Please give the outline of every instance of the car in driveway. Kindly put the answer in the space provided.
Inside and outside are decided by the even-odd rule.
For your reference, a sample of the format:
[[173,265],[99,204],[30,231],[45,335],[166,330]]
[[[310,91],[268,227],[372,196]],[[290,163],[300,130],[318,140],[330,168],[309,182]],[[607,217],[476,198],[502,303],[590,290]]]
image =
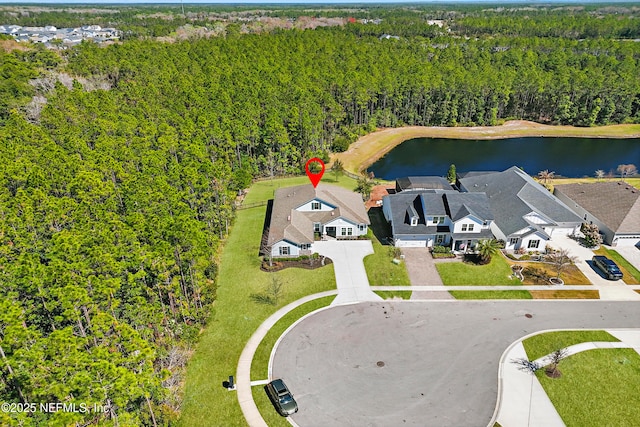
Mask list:
[[623,274],[620,270],[616,263],[610,259],[604,256],[593,256],[592,260],[595,266],[600,269],[609,280],[617,280],[623,278]]
[[298,412],[298,406],[293,396],[282,379],[276,379],[265,385],[265,390],[272,403],[280,415],[286,417],[295,413]]

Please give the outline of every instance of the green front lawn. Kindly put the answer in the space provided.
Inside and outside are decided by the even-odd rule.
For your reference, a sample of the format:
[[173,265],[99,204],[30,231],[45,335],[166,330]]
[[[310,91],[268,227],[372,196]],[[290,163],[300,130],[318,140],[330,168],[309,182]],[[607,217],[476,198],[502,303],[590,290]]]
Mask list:
[[367,236],[370,237],[374,250],[374,254],[369,255],[364,258],[364,264],[368,279],[371,286],[411,286],[406,268],[405,263],[395,264],[392,262],[394,257],[390,252],[391,246],[382,245],[370,229]]
[[528,358],[532,361],[551,353],[556,350],[568,347],[572,345],[587,342],[618,342],[619,340],[607,332],[602,330],[573,330],[571,331],[556,331],[543,333],[532,336],[524,340],[523,343]]
[[450,291],[449,293],[456,299],[474,300],[489,299],[532,299],[532,296],[530,292],[525,290],[516,290],[512,291]]
[[[259,270],[261,261],[258,254],[266,207],[262,206],[238,211],[236,220],[221,255],[218,281],[217,298],[213,308],[213,312],[187,367],[182,411],[178,425],[186,427],[211,425],[246,426],[235,392],[228,392],[221,384],[230,375],[235,375],[238,359],[245,344],[259,325],[279,308],[306,295],[336,288],[334,272],[331,265],[316,270],[286,269],[277,273],[267,273]],[[258,182],[251,187],[245,201],[246,205],[261,202],[273,197],[275,188],[308,183],[307,176]],[[273,274],[284,282],[284,289],[277,306],[258,304],[250,298],[251,294],[264,292]],[[343,176],[338,184],[352,189],[356,186],[352,180]],[[332,183],[331,179],[324,182]]]
[[640,382],[640,355],[632,349],[597,349],[579,353],[569,357],[560,362],[559,366],[562,376],[556,379],[548,378],[542,369],[535,373],[566,426],[590,427],[613,426],[637,426],[640,419],[640,395],[638,386]]
[[605,256],[611,259],[618,265],[624,276],[623,281],[627,284],[631,285],[635,285],[640,284],[640,272],[616,251],[614,250],[610,250],[602,246],[597,250],[593,252],[596,254]]
[[457,262],[445,263],[436,263],[436,267],[445,286],[473,285],[484,286],[509,285],[522,285],[521,281],[515,277],[509,278],[512,273],[509,265],[505,259],[499,255],[492,256],[491,263],[484,265],[477,265],[469,263],[461,263]]

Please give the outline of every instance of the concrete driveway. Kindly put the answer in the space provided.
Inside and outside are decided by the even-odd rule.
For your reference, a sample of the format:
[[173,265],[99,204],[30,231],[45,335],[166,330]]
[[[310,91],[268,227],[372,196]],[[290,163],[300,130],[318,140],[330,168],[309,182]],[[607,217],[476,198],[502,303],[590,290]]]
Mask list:
[[633,246],[618,246],[620,247],[611,248],[621,254],[625,259],[637,269],[640,270],[640,248]]
[[505,301],[368,302],[352,305],[331,307],[304,319],[282,338],[272,361],[273,376],[283,378],[298,401],[300,411],[290,418],[300,427],[330,426],[424,426],[446,427],[485,426],[490,422],[496,404],[498,383],[497,375],[500,356],[512,342],[529,333],[554,328],[627,328],[640,326],[640,304],[636,302],[586,301]]
[[[429,252],[428,248],[402,248],[402,252],[406,259],[404,259],[408,275],[412,286],[444,286],[435,265],[435,261]],[[447,292],[415,291],[412,294],[411,299],[453,299],[453,297]]]
[[614,281],[607,280],[599,269],[593,265],[591,260],[594,255],[593,251],[581,245],[576,241],[567,236],[554,236],[553,240],[549,241],[549,245],[557,249],[568,249],[570,254],[578,258],[576,265],[587,278],[599,291],[601,300],[636,300],[640,301],[640,295],[626,285],[622,280]]
[[351,303],[365,301],[382,301],[381,297],[371,291],[363,261],[364,257],[374,253],[371,241],[367,240],[334,240],[330,241],[319,241],[314,243],[314,250],[321,255],[329,257],[333,262],[338,294],[332,303],[334,305]]

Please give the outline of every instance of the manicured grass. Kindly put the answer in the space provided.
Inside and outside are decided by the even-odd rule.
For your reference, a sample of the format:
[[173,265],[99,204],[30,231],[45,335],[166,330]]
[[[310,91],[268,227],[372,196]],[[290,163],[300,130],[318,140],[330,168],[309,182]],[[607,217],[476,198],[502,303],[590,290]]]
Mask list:
[[[277,273],[266,273],[259,270],[261,261],[258,254],[266,207],[262,206],[238,211],[236,220],[221,255],[218,281],[217,298],[209,321],[201,336],[192,359],[188,363],[181,416],[178,425],[186,427],[210,425],[241,426],[246,425],[234,392],[229,392],[221,386],[222,381],[235,374],[239,356],[246,342],[260,324],[280,307],[307,295],[335,288],[335,276],[331,265],[314,270],[286,269]],[[295,185],[308,182],[307,176],[255,183],[251,188],[244,203],[256,203],[271,197],[275,188],[287,185]],[[277,306],[258,304],[250,299],[251,294],[264,292],[272,274],[284,281],[284,289]],[[352,180],[342,177],[340,185],[348,186]]]
[[404,300],[407,300],[411,298],[412,292],[413,291],[375,291],[373,292],[386,300],[396,299],[400,298]]
[[556,379],[548,378],[542,369],[536,375],[566,426],[594,427],[609,426],[637,426],[640,419],[640,395],[638,387],[640,383],[640,355],[632,349],[598,349],[578,353],[562,361],[559,365],[562,376]]
[[556,331],[543,333],[535,335],[524,340],[523,343],[528,358],[532,361],[551,353],[556,350],[561,349],[576,344],[586,342],[619,342],[619,340],[607,332],[600,330],[573,330],[571,331]]
[[287,328],[299,319],[311,312],[323,307],[329,306],[336,296],[327,296],[306,303],[296,308],[288,313],[283,317],[271,328],[258,347],[254,356],[251,368],[251,380],[268,379],[268,365],[270,356],[274,345]]
[[516,290],[514,291],[450,291],[450,293],[455,299],[466,300],[496,299],[532,299],[532,296],[530,292],[525,290],[520,291]]
[[534,299],[600,299],[599,291],[595,290],[544,290],[540,291],[529,291]]
[[392,262],[393,256],[390,252],[390,246],[385,246],[380,243],[373,233],[369,230],[368,235],[371,239],[374,251],[374,254],[369,255],[364,258],[364,264],[367,274],[369,282],[371,286],[411,286],[406,268],[405,263],[395,264]]
[[[560,278],[564,281],[565,285],[593,285],[580,270],[574,265],[572,265],[565,268],[565,270],[561,273]],[[541,262],[512,262],[512,264],[522,265],[525,269],[533,270],[537,270],[545,275],[549,277],[556,277],[557,273],[553,270],[553,266],[549,264]],[[523,283],[525,285],[532,285],[549,284],[549,282],[541,283],[530,275],[525,274],[525,279]]]
[[457,262],[445,263],[436,263],[436,267],[441,277],[444,284],[448,286],[463,285],[478,285],[482,286],[507,285],[521,285],[520,279],[508,277],[512,274],[509,264],[503,257],[499,255],[492,256],[491,263],[484,265],[476,265],[468,263]]
[[614,250],[610,250],[602,246],[597,250],[593,252],[598,255],[603,255],[613,260],[617,264],[624,276],[623,281],[627,284],[631,285],[635,285],[640,284],[640,272],[617,252]]

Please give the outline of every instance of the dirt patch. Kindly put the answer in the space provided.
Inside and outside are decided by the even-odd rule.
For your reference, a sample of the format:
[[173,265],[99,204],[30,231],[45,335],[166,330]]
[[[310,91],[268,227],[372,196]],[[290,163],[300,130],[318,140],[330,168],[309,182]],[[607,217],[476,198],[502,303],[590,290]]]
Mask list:
[[366,201],[365,206],[367,210],[374,207],[378,207],[382,206],[382,199],[383,197],[393,193],[395,190],[395,186],[385,185],[378,185],[373,187],[370,197],[368,201]]
[[332,260],[329,258],[324,258],[324,265],[321,259],[315,259],[311,264],[309,260],[298,260],[278,261],[274,261],[270,267],[269,262],[263,262],[261,266],[261,271],[271,272],[275,272],[280,271],[287,268],[301,268],[311,270],[315,269],[320,268],[326,265],[332,264]]

